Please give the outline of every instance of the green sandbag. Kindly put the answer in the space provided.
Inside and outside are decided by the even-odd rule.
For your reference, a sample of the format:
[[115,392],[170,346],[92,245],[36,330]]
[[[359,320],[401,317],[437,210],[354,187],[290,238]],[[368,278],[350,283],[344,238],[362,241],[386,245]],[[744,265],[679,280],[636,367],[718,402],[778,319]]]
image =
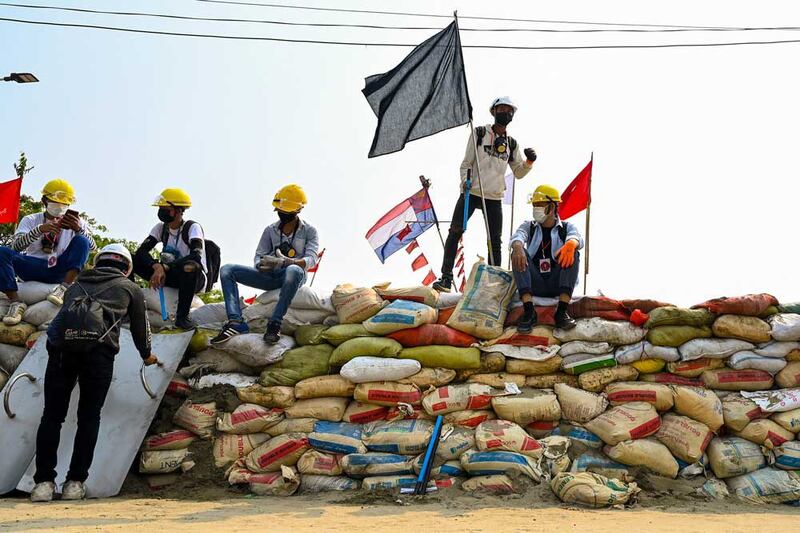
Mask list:
[[691,340],[698,338],[708,338],[713,336],[711,328],[707,326],[696,327],[690,326],[662,326],[649,330],[647,340],[652,344],[661,346],[678,347]]
[[697,327],[706,326],[710,326],[713,322],[715,317],[711,312],[706,309],[687,309],[670,306],[653,309],[649,314],[649,318],[644,328],[651,329],[662,326],[693,326]]
[[[210,347],[210,339],[214,337],[218,334],[218,331],[202,328],[197,328],[195,331],[190,342],[189,347],[190,352],[196,355]],[[180,334],[183,331],[177,330]]]
[[295,330],[294,337],[298,346],[319,345],[325,343],[325,338],[321,335],[329,328],[324,325],[301,325]]
[[403,349],[397,357],[403,359],[413,359],[419,361],[423,367],[429,367],[434,368],[438,367],[455,370],[470,369],[478,369],[481,365],[480,351],[476,348],[463,348],[448,346],[431,346],[407,348]]
[[375,337],[375,335],[367,331],[362,324],[340,324],[329,328],[321,335],[326,341],[335,346],[338,346],[348,340],[360,337]]
[[346,341],[341,344],[334,350],[330,360],[330,365],[336,367],[341,366],[356,357],[363,356],[386,357],[396,357],[404,347],[396,340],[382,337],[358,337]]
[[328,374],[330,369],[329,362],[333,347],[327,344],[315,346],[306,346],[289,350],[285,353],[282,361],[267,366],[261,373],[260,382],[263,386],[293,386],[298,382],[304,379]]
[[781,313],[796,314],[800,314],[800,302],[796,302],[794,303],[790,303],[782,304],[778,306],[778,311]]
[[765,319],[779,313],[793,313],[797,314],[797,311],[781,311],[779,306],[769,306],[764,312],[759,315],[759,318]]

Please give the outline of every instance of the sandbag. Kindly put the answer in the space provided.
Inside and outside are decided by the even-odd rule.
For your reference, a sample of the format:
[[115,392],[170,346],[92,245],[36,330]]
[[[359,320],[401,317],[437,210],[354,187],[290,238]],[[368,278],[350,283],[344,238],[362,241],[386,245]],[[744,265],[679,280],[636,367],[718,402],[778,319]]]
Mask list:
[[285,408],[293,405],[295,401],[294,388],[281,386],[267,387],[260,385],[253,385],[248,387],[236,389],[236,393],[239,400],[245,403],[250,403],[260,405],[266,407],[274,407]]
[[320,324],[312,324],[310,325],[302,325],[297,328],[294,333],[294,338],[298,346],[317,345],[324,343],[326,339],[322,336],[328,328],[327,326]]
[[477,383],[473,384],[448,385],[437,389],[424,397],[422,401],[422,406],[429,415],[437,415],[470,409],[485,409],[489,407],[494,396],[503,392],[486,385]]
[[700,338],[707,338],[712,336],[712,331],[710,327],[706,326],[661,326],[650,330],[647,332],[647,340],[654,345],[673,347],[678,347],[692,340]]
[[453,381],[457,375],[455,370],[440,368],[422,368],[415,374],[399,381],[402,383],[410,383],[415,385],[422,390],[426,390],[432,387],[438,387],[443,386]]
[[0,344],[6,344],[25,348],[27,339],[36,331],[36,326],[22,322],[14,326],[8,326],[1,322],[0,323]]
[[504,373],[484,374],[474,374],[468,378],[468,383],[477,383],[487,385],[491,387],[504,388],[507,383],[512,383],[520,387],[525,387],[526,376],[519,374],[512,374],[502,372]]
[[303,379],[328,374],[330,369],[329,361],[333,348],[328,345],[306,346],[286,351],[280,362],[269,365],[261,372],[260,383],[265,386],[293,386]]
[[722,368],[726,365],[722,359],[701,358],[688,361],[681,361],[667,364],[667,370],[671,373],[683,377],[691,378],[700,376],[704,371]]
[[308,434],[308,443],[315,449],[320,451],[339,454],[366,453],[367,449],[361,441],[362,430],[360,424],[343,423],[320,421],[315,423],[314,427],[314,431]]
[[506,451],[481,451],[469,450],[462,455],[460,459],[463,469],[471,476],[504,475],[524,475],[537,482],[541,479],[542,473],[536,462],[536,460],[523,454]]
[[214,459],[214,463],[217,468],[223,468],[229,464],[245,457],[256,448],[270,439],[269,435],[262,433],[244,435],[228,434],[221,434],[214,440],[212,450]]
[[480,365],[478,368],[466,369],[456,369],[456,374],[455,381],[458,382],[465,381],[470,376],[479,373],[491,373],[505,371],[506,363],[506,359],[504,355],[496,352],[480,352]]
[[140,454],[139,467],[140,474],[165,474],[178,471],[189,453],[189,449],[180,449],[176,450],[144,451]]
[[313,418],[286,418],[274,426],[268,427],[264,432],[272,437],[292,433],[302,433],[306,434],[312,432],[315,424],[317,420]]
[[310,448],[307,435],[302,433],[287,433],[275,437],[257,447],[245,457],[245,465],[251,472],[262,473],[280,471],[282,466],[294,466],[302,455]]
[[800,441],[792,441],[790,442],[786,442],[781,445],[774,448],[771,452],[774,466],[782,470],[800,470]]
[[373,288],[358,288],[348,284],[342,284],[335,287],[331,297],[331,301],[336,311],[340,324],[351,324],[363,322],[378,313],[386,303]]
[[794,409],[794,410],[777,413],[769,418],[775,422],[783,428],[796,434],[800,433],[800,409]]
[[361,323],[356,324],[341,324],[330,327],[321,334],[322,338],[334,346],[338,346],[347,341],[355,338],[370,337],[375,337],[375,335],[368,332]]
[[753,420],[768,417],[770,413],[763,413],[756,403],[738,394],[732,394],[722,399],[722,407],[724,423],[730,429],[734,431],[741,431]]
[[[451,432],[443,433],[443,438],[440,439],[436,452],[436,457],[444,461],[458,460],[467,450],[475,448],[476,444],[475,435],[475,430],[457,426],[454,426]],[[486,421],[481,423],[488,423]],[[476,427],[482,425],[478,424]]]
[[577,376],[564,373],[551,373],[553,374],[529,376],[526,379],[526,387],[531,388],[549,389],[554,387],[556,383],[564,383],[574,387],[578,387],[578,381]]
[[396,381],[413,375],[421,370],[421,365],[418,361],[389,358],[369,357],[355,357],[349,361],[341,368],[340,373],[343,378],[354,383],[364,383],[378,381]]
[[398,454],[375,452],[347,455],[341,458],[340,462],[342,470],[350,477],[359,478],[378,476],[392,476],[413,474],[413,457]]
[[665,369],[667,362],[660,359],[642,359],[642,360],[631,362],[630,366],[637,370],[640,374],[655,373],[661,372]]
[[357,401],[351,401],[346,409],[342,419],[345,422],[361,424],[385,419],[389,411],[388,407],[364,403]]
[[414,347],[434,345],[443,345],[457,347],[469,347],[477,342],[477,338],[442,324],[425,324],[421,326],[411,329],[406,329],[389,334],[388,337],[398,342],[404,347]]
[[515,492],[513,481],[507,475],[491,475],[489,476],[478,476],[472,477],[465,481],[461,486],[463,491],[473,493],[483,493],[496,495],[511,494]]
[[355,388],[355,384],[344,375],[329,375],[325,376],[318,376],[302,380],[297,383],[294,388],[294,394],[297,399],[304,399],[330,397],[338,397],[351,398]]
[[190,319],[202,327],[221,327],[227,320],[227,314],[224,302],[220,302],[218,303],[208,304],[192,309],[189,314]]
[[417,480],[417,476],[413,475],[401,475],[397,476],[378,476],[365,478],[362,482],[362,490],[367,492],[376,491],[386,491],[405,488],[413,488],[416,484]]
[[559,420],[561,416],[561,409],[556,395],[549,391],[526,388],[519,395],[509,396],[498,396],[491,399],[492,408],[499,418],[511,421],[524,426],[536,421]]
[[746,474],[760,469],[766,466],[766,459],[759,445],[739,437],[729,437],[721,438],[717,437],[711,440],[707,449],[707,453],[710,466],[717,478],[723,479]]
[[262,335],[254,333],[249,333],[234,336],[223,344],[220,349],[231,355],[234,359],[247,366],[254,368],[259,368],[280,361],[288,350],[295,346],[295,342],[293,338],[289,336],[281,336],[280,340],[276,344],[272,345],[266,344],[263,340]]
[[341,421],[347,406],[349,402],[347,398],[335,397],[329,397],[327,398],[315,398],[298,400],[291,406],[286,408],[284,412],[287,418],[312,418],[332,422],[337,422]]
[[559,421],[536,421],[525,426],[525,430],[534,438],[541,439],[548,437],[555,433],[559,426]]
[[735,435],[762,446],[771,449],[786,442],[794,439],[794,433],[785,429],[775,422],[769,419],[758,419],[749,423],[742,431],[734,432]]
[[343,471],[340,463],[341,455],[322,452],[315,449],[310,449],[303,454],[298,461],[297,466],[298,471],[303,475],[322,476],[340,476]]
[[555,329],[554,336],[563,343],[574,341],[607,342],[613,345],[619,345],[634,344],[642,340],[646,336],[646,331],[633,325],[629,322],[610,321],[599,318],[579,319],[575,328],[568,330]]
[[614,351],[612,346],[607,342],[575,341],[571,341],[562,344],[559,351],[559,355],[563,357],[579,354],[584,354],[603,355]]
[[719,369],[704,371],[701,375],[701,379],[707,388],[723,390],[748,391],[756,391],[770,389],[773,384],[773,376],[767,372],[756,370],[737,370]]
[[612,479],[617,479],[623,481],[632,481],[633,479],[629,472],[627,466],[612,460],[604,454],[596,450],[590,450],[579,455],[572,463],[569,469],[571,473],[589,472],[603,476]]
[[661,424],[661,420],[655,409],[651,404],[643,402],[635,402],[613,407],[585,424],[586,429],[599,437],[607,444],[613,446],[624,441],[647,437],[657,432]]
[[614,353],[615,359],[618,364],[629,364],[644,359],[652,358],[667,361],[676,361],[680,359],[680,355],[677,348],[662,346],[656,346],[646,341],[642,341],[635,344],[618,347]]
[[694,464],[702,458],[706,448],[713,437],[712,431],[704,424],[684,416],[668,413],[663,416],[660,429],[656,434],[656,439],[667,447],[675,457],[689,464]]
[[9,376],[13,375],[16,369],[28,353],[28,348],[7,344],[0,344],[0,369]]
[[679,347],[680,356],[682,361],[690,361],[702,358],[719,359],[724,359],[729,357],[735,353],[746,350],[751,350],[755,348],[754,344],[738,339],[695,339],[687,342]]
[[506,363],[506,372],[513,374],[520,374],[526,376],[537,376],[554,373],[559,371],[562,363],[562,358],[558,355],[544,361],[533,361],[510,358]]
[[778,341],[800,341],[800,314],[778,314],[773,316],[768,320],[771,328],[771,337]]
[[764,313],[769,307],[779,305],[778,301],[774,296],[762,293],[763,294],[754,294],[737,297],[724,297],[713,299],[697,305],[692,308],[704,308],[715,314],[720,315],[724,314],[758,316]]
[[39,302],[44,301],[57,284],[52,284],[36,281],[21,281],[17,283],[18,287],[18,298],[27,305],[33,305]]
[[300,486],[300,493],[305,494],[316,494],[321,492],[342,491],[352,491],[359,490],[361,486],[360,482],[343,476],[330,476],[307,474],[301,475]]
[[386,301],[390,301],[401,300],[420,303],[433,307],[436,307],[439,300],[439,292],[427,286],[422,285],[418,286],[404,288],[376,287],[375,289],[379,296]]
[[339,345],[333,352],[329,363],[333,366],[342,366],[355,357],[367,356],[376,357],[395,357],[402,351],[402,346],[398,342],[391,339],[379,337],[358,337],[346,341]]
[[672,478],[678,477],[679,465],[666,446],[653,438],[640,439],[624,441],[612,446],[605,446],[604,451],[609,458],[625,465],[643,467],[661,476]]
[[210,439],[213,434],[217,416],[216,402],[200,403],[194,403],[190,400],[186,400],[176,412],[173,417],[173,423],[177,426],[190,431],[195,434],[204,439]]
[[768,504],[776,504],[794,501],[800,499],[800,476],[797,472],[783,471],[773,468],[764,468],[755,472],[731,478],[726,480],[729,489],[736,495],[753,503]]
[[481,423],[476,427],[474,439],[478,450],[483,451],[508,451],[518,453],[537,459],[541,457],[544,450],[537,440],[533,438],[519,425],[505,420],[492,420]]
[[165,395],[173,397],[182,398],[188,397],[192,390],[192,389],[187,380],[178,374],[174,374],[169,383]]
[[588,422],[601,414],[608,407],[608,402],[604,396],[572,387],[566,384],[559,383],[554,385],[555,394],[557,395],[563,418],[569,421],[581,423]]
[[674,397],[674,409],[678,414],[683,415],[705,424],[712,431],[716,433],[724,423],[722,405],[721,401],[713,392],[703,388],[698,387],[672,386]]
[[565,372],[574,375],[578,375],[584,372],[616,366],[616,360],[613,353],[603,354],[604,355],[582,354],[577,354],[562,358],[561,369]]
[[377,335],[385,335],[402,330],[416,328],[425,324],[432,324],[436,322],[438,314],[435,308],[419,303],[401,300],[396,300],[387,305],[376,314],[362,323],[366,330]]
[[216,349],[211,348],[200,352],[194,357],[189,360],[189,364],[179,371],[182,376],[189,377],[211,373],[240,373],[250,375],[256,375],[258,372],[252,368],[241,363],[226,352]]
[[28,307],[23,316],[22,320],[27,323],[38,327],[50,322],[58,313],[61,308],[62,307],[45,300]]
[[760,345],[751,351],[754,353],[762,357],[780,358],[785,359],[790,354],[800,349],[800,342],[792,341],[775,341]]
[[626,483],[587,472],[577,473],[561,472],[554,477],[551,482],[551,488],[560,500],[566,503],[583,505],[596,508],[623,504],[627,503],[641,491],[635,483]]
[[261,433],[267,428],[280,422],[284,416],[283,410],[276,408],[268,408],[255,404],[249,404],[245,403],[240,405],[231,413],[222,413],[216,422],[216,427],[220,432],[235,434],[248,434]]
[[583,389],[592,392],[601,392],[608,384],[619,381],[632,381],[637,379],[639,373],[636,369],[628,365],[619,365],[612,368],[604,368],[592,370],[582,373],[578,376],[579,386]]
[[755,392],[741,391],[742,396],[752,400],[758,405],[761,410],[770,413],[790,411],[795,409],[800,408],[800,389],[779,389],[781,390],[759,391]]
[[[430,479],[438,480],[462,477],[466,474],[465,473],[459,460],[443,462],[437,458],[435,458],[430,470]],[[413,460],[413,470],[415,474],[419,475],[422,465],[425,456],[421,454]]]
[[[158,290],[150,288],[141,288],[142,294],[145,300],[147,309],[156,312],[161,313],[161,302]],[[168,316],[174,317],[177,311],[178,293],[177,288],[165,287],[163,289]],[[204,302],[195,294],[190,305],[190,309],[196,309],[205,306]]]
[[490,420],[496,419],[497,415],[492,410],[466,410],[462,411],[457,411],[444,415],[444,422],[450,424],[466,428],[475,428],[481,423]]
[[507,328],[501,336],[483,343],[479,347],[482,351],[502,353],[505,357],[535,361],[544,361],[556,356],[559,350],[558,346],[559,342],[553,335],[553,327],[538,325],[530,333],[521,333],[515,327]]
[[775,383],[782,388],[789,388],[800,387],[800,362],[790,362],[786,367],[779,371],[775,377]]
[[473,265],[462,299],[458,303],[455,310],[447,323],[448,326],[481,339],[494,339],[502,334],[508,306],[516,288],[513,276],[510,272],[497,267],[487,265],[482,262],[478,262]]
[[662,307],[652,310],[649,314],[649,318],[644,327],[648,329],[653,329],[660,326],[710,326],[714,321],[714,315],[706,309],[687,309],[671,307]]
[[673,391],[666,385],[657,383],[637,382],[617,382],[608,385],[605,389],[606,396],[609,403],[613,406],[634,402],[645,402],[654,406],[657,411],[661,412],[670,410],[673,406]]
[[656,383],[669,385],[674,384],[692,386],[703,386],[701,379],[684,377],[667,372],[659,372],[661,373],[649,374],[641,374],[639,377],[639,381],[651,383]]
[[300,477],[294,468],[289,468],[284,466],[279,471],[266,473],[254,474],[248,478],[249,487],[252,494],[263,496],[290,496],[296,492],[300,485]]
[[197,438],[195,434],[187,430],[180,429],[178,430],[173,430],[152,435],[146,437],[142,444],[142,451],[169,450],[176,450],[188,448]]
[[610,320],[628,320],[630,316],[630,311],[622,302],[601,296],[584,296],[575,298],[571,301],[568,307],[568,311],[570,315],[576,318],[587,318],[598,317]]
[[731,315],[722,315],[716,319],[712,327],[714,335],[721,338],[734,338],[754,343],[765,343],[771,340],[770,326],[764,321],[756,317]]
[[362,441],[370,451],[393,453],[404,455],[413,455],[425,452],[433,431],[433,424],[426,420],[403,420],[399,421],[381,421],[368,424],[363,427],[362,434]]
[[422,395],[418,387],[412,384],[408,384],[392,382],[370,382],[356,385],[354,393],[354,399],[361,402],[383,406],[395,406],[399,403],[405,403],[413,405],[419,405],[422,399]]
[[739,352],[730,357],[727,362],[727,366],[736,370],[743,370],[750,369],[766,371],[772,374],[776,374],[782,370],[788,363],[783,359],[770,357],[762,357],[751,351]]
[[480,351],[476,348],[462,348],[446,346],[425,346],[427,347],[406,348],[402,349],[397,357],[403,359],[412,359],[418,361],[423,367],[439,367],[453,369],[457,370],[462,369],[476,369],[481,367]]

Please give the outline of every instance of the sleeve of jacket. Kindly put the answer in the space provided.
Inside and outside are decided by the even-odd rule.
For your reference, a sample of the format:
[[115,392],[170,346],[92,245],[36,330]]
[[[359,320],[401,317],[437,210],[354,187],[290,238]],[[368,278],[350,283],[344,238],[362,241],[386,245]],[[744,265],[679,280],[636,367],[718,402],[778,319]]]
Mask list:
[[130,291],[131,297],[128,309],[128,314],[130,321],[130,329],[134,343],[143,360],[149,357],[152,349],[151,344],[151,333],[144,297],[141,290],[136,286],[132,286]]
[[258,244],[257,249],[255,253],[254,260],[254,267],[258,268],[259,263],[263,257],[270,255],[273,251],[272,243],[270,238],[269,231],[269,227],[264,229],[264,230]]
[[149,253],[154,249],[158,242],[153,236],[148,236],[138,247],[134,254],[133,259],[135,270],[150,267],[157,262]]
[[566,226],[567,230],[566,240],[576,240],[578,243],[578,249],[583,249],[585,243],[576,225],[568,221],[565,221]]
[[76,233],[84,236],[88,239],[90,246],[90,251],[97,251],[98,248],[92,233],[88,225],[85,220],[81,219],[80,224],[80,230]]
[[63,316],[66,307],[62,307],[56,315],[51,321],[46,333],[49,343],[57,347],[62,346],[64,339]]
[[518,142],[515,148],[510,166],[516,179],[520,179],[526,176],[531,170],[532,166],[523,155]]
[[307,270],[315,265],[317,261],[317,256],[319,248],[319,239],[317,229],[307,224],[307,233],[304,253],[305,269]]
[[530,240],[530,235],[529,231],[531,225],[529,221],[524,221],[517,229],[512,236],[510,241],[510,245],[516,242],[521,242],[525,248]]
[[473,147],[476,142],[475,133],[474,129],[473,129],[468,139],[464,157],[460,167],[460,174],[462,187],[466,180],[467,174],[467,170],[473,167],[475,160],[475,150]]

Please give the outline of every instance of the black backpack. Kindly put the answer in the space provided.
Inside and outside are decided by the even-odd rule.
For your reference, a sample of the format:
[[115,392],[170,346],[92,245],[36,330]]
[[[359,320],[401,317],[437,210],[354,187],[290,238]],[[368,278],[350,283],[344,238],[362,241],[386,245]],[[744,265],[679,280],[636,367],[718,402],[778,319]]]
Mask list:
[[121,283],[117,283],[91,294],[78,282],[74,282],[85,294],[71,300],[68,306],[62,309],[63,315],[61,321],[64,328],[64,345],[71,351],[86,351],[93,348],[102,343],[106,336],[121,322],[122,317],[106,329],[105,315],[105,307],[96,299],[97,295],[109,289],[117,287]]
[[[509,163],[513,162],[513,155],[517,148],[517,142],[514,138],[509,135],[505,137],[508,139],[509,147],[509,157],[508,161]],[[486,133],[486,130],[485,126],[477,126],[476,129],[476,143],[478,148],[482,148],[482,140]]]
[[[206,258],[206,264],[207,272],[205,292],[211,291],[214,285],[219,279],[219,275],[221,267],[221,249],[215,242],[208,239],[204,239],[204,246]],[[181,231],[181,237],[187,247],[190,245],[189,238],[189,231],[192,225],[198,223],[187,219],[182,226]],[[166,246],[168,242],[169,230],[168,225],[163,223],[161,239],[162,244]]]

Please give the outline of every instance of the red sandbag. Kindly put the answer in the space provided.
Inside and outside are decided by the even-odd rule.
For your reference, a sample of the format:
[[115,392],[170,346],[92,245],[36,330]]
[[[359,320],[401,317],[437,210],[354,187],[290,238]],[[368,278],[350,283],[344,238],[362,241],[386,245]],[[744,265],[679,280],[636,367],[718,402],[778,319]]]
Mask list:
[[634,309],[630,316],[630,322],[638,327],[643,327],[649,319],[649,315],[637,308],[638,309]]
[[448,326],[440,324],[426,324],[419,327],[410,329],[400,330],[386,336],[397,341],[405,347],[414,347],[436,345],[440,345],[458,347],[468,347],[477,342],[477,338],[454,329]]
[[681,385],[688,386],[703,387],[703,382],[698,378],[689,378],[680,376],[665,372],[661,373],[643,374],[639,376],[639,380],[670,385]]
[[446,324],[449,319],[456,309],[456,305],[451,307],[443,308],[438,310],[437,324],[442,324],[442,325]]
[[[555,306],[549,306],[547,307],[535,307],[537,315],[537,324],[555,326]],[[517,325],[524,312],[523,306],[518,306],[508,312],[504,326],[508,327]]]
[[630,299],[628,300],[622,300],[621,303],[631,312],[637,309],[645,313],[649,313],[656,308],[673,306],[673,304],[666,303],[654,300],[646,299]]
[[631,312],[624,306],[622,302],[605,297],[585,296],[571,302],[568,309],[570,314],[576,318],[591,318],[596,317],[608,320],[628,320]]
[[776,297],[769,294],[764,293],[760,294],[754,294],[736,297],[725,297],[713,299],[696,305],[692,308],[704,308],[715,314],[727,314],[753,316],[758,316],[765,312],[770,306],[777,306],[779,303]]

